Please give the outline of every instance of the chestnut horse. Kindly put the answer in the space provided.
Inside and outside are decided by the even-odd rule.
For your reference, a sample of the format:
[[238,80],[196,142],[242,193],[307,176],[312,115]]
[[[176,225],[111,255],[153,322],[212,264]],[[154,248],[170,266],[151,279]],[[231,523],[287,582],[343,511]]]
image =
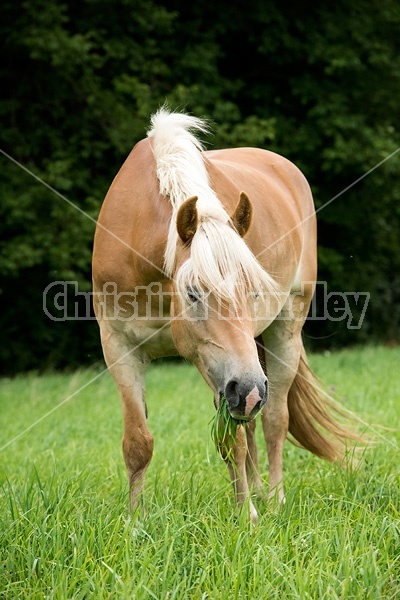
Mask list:
[[[320,395],[306,360],[301,334],[314,290],[317,263],[315,211],[309,185],[300,171],[287,159],[266,150],[250,148],[204,151],[196,134],[208,131],[204,120],[162,109],[153,115],[151,131],[133,149],[112,184],[102,207],[95,235],[93,258],[94,303],[106,363],[121,395],[124,421],[123,452],[128,473],[132,507],[136,505],[153,451],[153,438],[148,428],[145,395],[145,371],[152,358],[180,355],[196,366],[214,393],[216,406],[225,397],[232,418],[248,422],[245,427],[238,425],[236,439],[220,440],[221,453],[227,462],[238,506],[248,501],[253,522],[258,518],[248,490],[262,491],[255,440],[255,416],[260,412],[268,452],[270,496],[283,500],[282,453],[288,430],[301,446],[328,460],[337,461],[344,455],[346,440],[355,437],[335,421],[329,412],[329,401]],[[225,453],[230,443],[229,458]]]

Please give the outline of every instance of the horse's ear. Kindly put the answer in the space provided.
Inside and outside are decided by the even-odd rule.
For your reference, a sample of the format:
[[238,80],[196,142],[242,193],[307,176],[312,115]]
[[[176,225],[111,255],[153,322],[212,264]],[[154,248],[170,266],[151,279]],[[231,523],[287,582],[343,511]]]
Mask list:
[[176,220],[177,230],[180,238],[185,244],[191,241],[196,231],[198,220],[196,204],[198,197],[194,196],[183,202],[178,211]]
[[242,237],[246,234],[250,226],[252,218],[252,213],[253,211],[251,202],[247,195],[243,192],[241,192],[239,201],[233,214],[231,219],[238,233]]

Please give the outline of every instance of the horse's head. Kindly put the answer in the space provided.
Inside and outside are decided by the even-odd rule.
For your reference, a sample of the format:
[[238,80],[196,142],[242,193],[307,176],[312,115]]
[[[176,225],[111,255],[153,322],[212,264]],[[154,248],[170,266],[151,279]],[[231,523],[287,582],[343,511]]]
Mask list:
[[241,194],[236,210],[230,220],[201,219],[201,213],[197,209],[197,197],[191,198],[181,205],[177,215],[177,229],[179,236],[175,275],[176,285],[176,299],[173,304],[171,325],[173,338],[180,354],[195,365],[214,392],[217,401],[224,395],[233,418],[240,420],[251,420],[267,401],[268,389],[267,378],[260,364],[257,348],[254,338],[254,325],[250,306],[252,285],[259,285],[261,268],[242,239],[251,225],[252,204],[245,194]]

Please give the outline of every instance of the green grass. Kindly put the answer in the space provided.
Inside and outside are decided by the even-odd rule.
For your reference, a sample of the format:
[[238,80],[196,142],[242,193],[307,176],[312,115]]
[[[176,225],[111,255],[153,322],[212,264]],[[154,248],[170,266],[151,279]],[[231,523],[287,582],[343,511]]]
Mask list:
[[[236,516],[226,467],[216,452],[209,434],[214,410],[210,392],[195,369],[185,364],[155,364],[148,372],[149,425],[155,438],[155,454],[148,473],[144,506],[135,520],[128,518],[126,477],[120,446],[122,423],[118,394],[108,374],[98,378],[0,452],[0,518],[1,522],[0,597],[10,599],[208,599],[363,599],[400,598],[400,433],[400,412],[399,349],[365,348],[311,357],[313,367],[327,385],[336,384],[336,395],[348,408],[360,412],[366,420],[394,430],[376,428],[380,444],[366,452],[356,472],[339,469],[288,444],[285,450],[286,504],[276,512],[266,502],[255,501],[261,518],[258,525],[252,529],[244,515]],[[95,371],[82,371],[74,375],[24,376],[0,382],[0,447],[7,443],[97,375]],[[267,484],[268,467],[260,427],[258,431],[261,469]]]
[[211,426],[210,431],[211,437],[217,450],[225,453],[224,460],[233,460],[232,448],[232,444],[236,441],[237,437],[238,425],[246,426],[246,421],[234,419],[229,412],[227,400],[224,396],[221,396],[214,415],[210,424]]

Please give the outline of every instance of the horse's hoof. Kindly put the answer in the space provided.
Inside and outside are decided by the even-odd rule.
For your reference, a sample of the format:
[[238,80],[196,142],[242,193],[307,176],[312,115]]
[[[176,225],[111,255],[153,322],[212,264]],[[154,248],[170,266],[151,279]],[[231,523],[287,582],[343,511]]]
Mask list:
[[256,525],[258,521],[258,515],[257,511],[252,503],[250,505],[250,517],[252,525]]

